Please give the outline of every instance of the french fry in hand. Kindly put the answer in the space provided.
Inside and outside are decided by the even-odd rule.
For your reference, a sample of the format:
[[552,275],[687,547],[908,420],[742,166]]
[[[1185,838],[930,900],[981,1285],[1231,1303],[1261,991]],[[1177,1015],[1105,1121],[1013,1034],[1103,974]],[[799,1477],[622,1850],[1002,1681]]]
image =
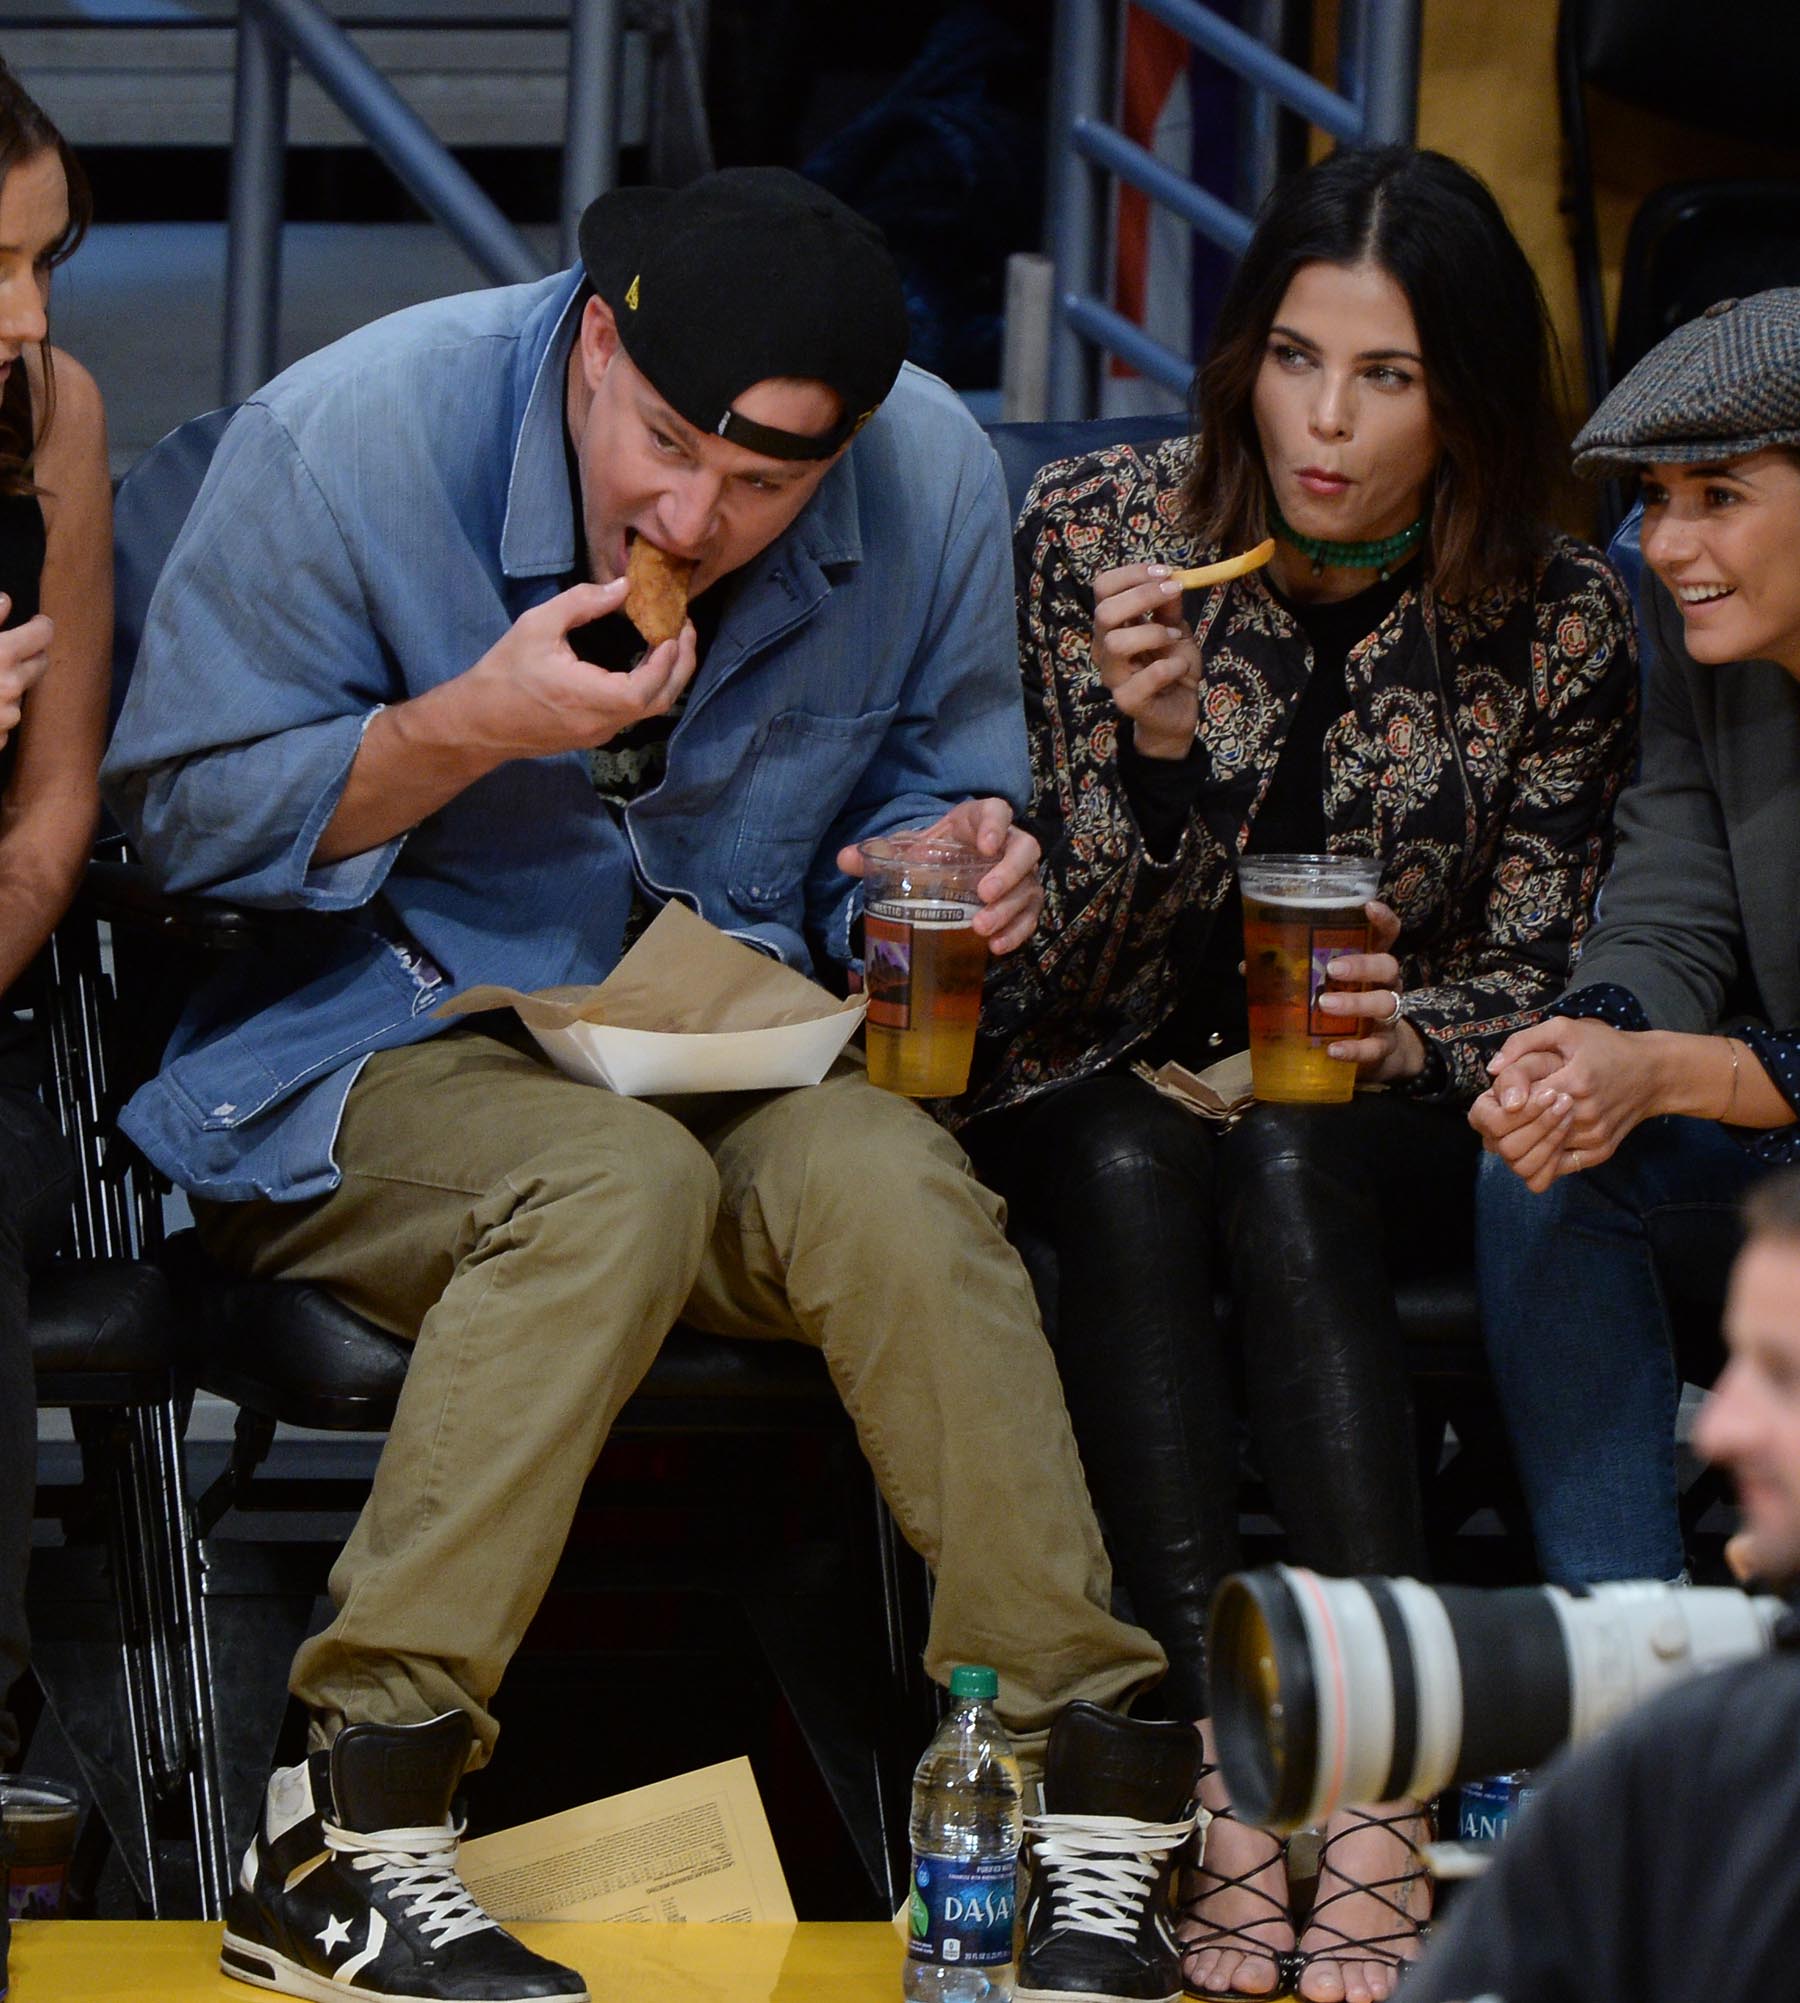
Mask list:
[[1246,552],[1208,564],[1174,572],[1174,580],[1184,591],[1227,582],[1259,569],[1269,561],[1275,550],[1275,539],[1271,536]]

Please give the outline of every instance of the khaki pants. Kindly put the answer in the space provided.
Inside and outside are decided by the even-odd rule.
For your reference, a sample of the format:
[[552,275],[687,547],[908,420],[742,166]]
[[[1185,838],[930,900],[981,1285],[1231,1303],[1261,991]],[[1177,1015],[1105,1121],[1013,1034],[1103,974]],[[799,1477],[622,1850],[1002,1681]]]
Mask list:
[[1002,1235],[1002,1203],[974,1179],[958,1146],[917,1107],[870,1086],[859,1062],[845,1061],[817,1088],[639,1102],[565,1080],[536,1054],[485,1032],[458,1031],[370,1058],[350,1095],[336,1150],[342,1186],[311,1203],[199,1205],[202,1239],[221,1262],[254,1275],[318,1281],[364,1316],[416,1344],[370,1497],[330,1577],[336,1619],[298,1652],[290,1684],[324,1738],[349,1719],[411,1724],[455,1707],[469,1713],[484,1761],[497,1733],[487,1706],[552,1574],[586,1479],[612,1423],[677,1317],[723,1335],[804,1341],[820,1349],[899,1528],[937,1573],[926,1668],[940,1682],[957,1661],[988,1662],[1000,1672],[999,1712],[1035,1768],[1052,1718],[1072,1698],[1116,1706],[1163,1670],[1158,1645],[1109,1613],[1110,1574],[1027,1275]]

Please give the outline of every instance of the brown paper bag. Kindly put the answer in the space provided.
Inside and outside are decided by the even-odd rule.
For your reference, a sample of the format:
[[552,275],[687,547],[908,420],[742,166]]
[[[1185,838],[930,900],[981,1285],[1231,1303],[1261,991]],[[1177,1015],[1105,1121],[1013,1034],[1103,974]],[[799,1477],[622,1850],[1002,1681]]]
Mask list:
[[1234,1124],[1254,1101],[1247,1049],[1220,1060],[1197,1074],[1172,1061],[1154,1069],[1141,1061],[1133,1066],[1136,1075],[1195,1115],[1226,1126]]

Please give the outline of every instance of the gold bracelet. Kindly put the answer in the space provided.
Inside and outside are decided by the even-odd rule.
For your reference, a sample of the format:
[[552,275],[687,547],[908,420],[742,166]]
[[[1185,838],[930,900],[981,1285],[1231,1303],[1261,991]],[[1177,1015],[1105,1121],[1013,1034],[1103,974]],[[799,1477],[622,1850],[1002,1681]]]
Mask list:
[[1731,1059],[1732,1070],[1728,1099],[1721,1123],[1732,1125],[1739,1083],[1740,1047],[1735,1040],[1728,1037],[1725,1040]]

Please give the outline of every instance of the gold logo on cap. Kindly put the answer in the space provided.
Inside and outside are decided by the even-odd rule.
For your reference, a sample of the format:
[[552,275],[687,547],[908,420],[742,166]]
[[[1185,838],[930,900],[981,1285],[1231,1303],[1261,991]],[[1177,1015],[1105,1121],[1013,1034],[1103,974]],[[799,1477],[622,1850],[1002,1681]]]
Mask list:
[[640,275],[635,275],[625,295],[625,303],[628,309],[634,311],[638,310],[640,299]]

